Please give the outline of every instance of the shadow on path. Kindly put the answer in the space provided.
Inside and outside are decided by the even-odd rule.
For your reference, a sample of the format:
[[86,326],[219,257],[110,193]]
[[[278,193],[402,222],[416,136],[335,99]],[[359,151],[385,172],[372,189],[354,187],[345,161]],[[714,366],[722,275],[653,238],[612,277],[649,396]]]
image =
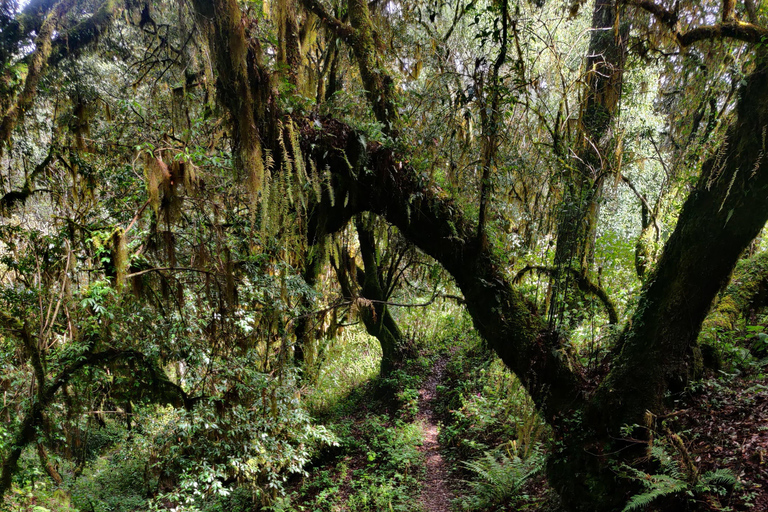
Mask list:
[[449,478],[449,469],[441,454],[438,439],[438,429],[437,420],[433,408],[433,403],[436,398],[436,388],[442,378],[448,358],[443,357],[437,361],[432,373],[419,392],[419,412],[416,419],[421,423],[424,434],[424,442],[422,448],[425,458],[426,474],[419,502],[425,512],[448,512],[453,495],[447,482]]

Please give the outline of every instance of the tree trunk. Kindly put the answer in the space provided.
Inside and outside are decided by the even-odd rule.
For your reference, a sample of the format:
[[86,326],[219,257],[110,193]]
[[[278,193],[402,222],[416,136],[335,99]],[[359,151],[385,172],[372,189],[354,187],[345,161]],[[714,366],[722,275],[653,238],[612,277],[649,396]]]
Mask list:
[[[680,392],[701,369],[701,361],[697,341],[701,326],[717,293],[727,282],[739,258],[768,220],[768,173],[761,166],[765,151],[763,134],[768,130],[768,72],[763,63],[749,76],[741,92],[737,107],[738,117],[728,129],[725,142],[704,165],[697,185],[684,204],[674,232],[665,246],[654,273],[649,277],[632,320],[625,329],[611,355],[612,369],[590,398],[585,408],[571,419],[554,424],[562,448],[549,467],[550,480],[571,510],[588,511],[613,510],[626,500],[627,483],[618,481],[611,467],[616,458],[628,462],[644,450],[644,445],[636,443],[647,436],[648,418],[664,412],[666,396]],[[623,439],[622,426],[635,426],[632,443]]]
[[46,472],[56,484],[60,486],[63,482],[62,478],[52,463],[51,463],[46,451],[42,443],[38,441],[37,446],[37,450],[39,459],[41,464],[44,468]]
[[377,250],[373,231],[365,223],[359,216],[356,223],[362,259],[364,263],[361,296],[372,301],[372,307],[363,309],[361,316],[368,333],[379,340],[382,350],[382,358],[380,366],[380,374],[385,376],[393,369],[397,361],[398,348],[403,344],[403,336],[386,303],[389,298],[383,283]]
[[597,223],[606,173],[611,172],[615,141],[611,128],[618,106],[621,90],[628,32],[616,26],[618,16],[616,3],[609,0],[597,0],[594,5],[591,36],[585,67],[586,89],[580,115],[580,122],[570,166],[564,169],[562,175],[563,198],[560,209],[557,227],[557,242],[554,260],[554,267],[560,271],[553,280],[551,318],[557,318],[567,306],[569,290],[572,286],[570,269],[577,269],[579,273],[586,274],[593,258]]
[[[342,252],[343,261],[338,262],[336,270],[340,286],[345,297],[352,299],[359,297],[370,304],[360,304],[359,315],[369,335],[376,337],[382,349],[382,358],[380,364],[380,375],[387,376],[399,361],[399,350],[404,338],[386,303],[389,297],[383,280],[376,248],[376,242],[373,231],[359,217],[356,222],[361,255],[364,267],[358,267],[345,248]],[[354,289],[357,284],[359,290]]]

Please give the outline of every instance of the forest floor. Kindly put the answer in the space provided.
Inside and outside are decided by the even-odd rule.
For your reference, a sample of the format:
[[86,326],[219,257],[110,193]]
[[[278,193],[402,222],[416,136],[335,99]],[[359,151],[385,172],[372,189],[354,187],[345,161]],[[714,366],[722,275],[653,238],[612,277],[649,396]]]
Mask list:
[[442,455],[438,437],[439,428],[434,406],[437,395],[437,386],[442,378],[447,362],[447,358],[443,357],[436,362],[433,372],[424,383],[419,393],[417,421],[421,422],[424,435],[422,450],[425,460],[425,475],[422,491],[419,502],[425,512],[436,512],[449,511],[453,495],[450,483],[450,473],[448,465]]
[[291,490],[292,510],[313,510],[333,512],[362,511],[425,512],[451,512],[455,482],[439,440],[438,387],[441,383],[449,357],[430,354],[415,357],[384,378],[375,378],[356,388],[320,415],[320,420],[338,436],[338,446],[329,448],[316,460],[305,478],[294,482]]
[[[502,365],[481,351],[415,355],[388,378],[371,380],[353,390],[320,419],[340,437],[338,447],[329,448],[293,490],[293,510],[333,512],[448,512],[455,510],[506,512],[521,510],[545,512],[560,510],[559,499],[549,486],[542,467],[547,453],[547,432],[535,415],[523,408],[519,384],[507,374]],[[655,461],[644,470],[652,472],[642,482],[658,482],[654,489],[662,491],[651,509],[660,512],[768,511],[768,378],[761,367],[752,369],[752,376],[729,377],[723,374],[696,383],[677,403],[674,411],[657,420],[654,436]],[[734,475],[737,485],[706,480],[713,473]],[[695,482],[683,482],[686,458],[695,465]],[[683,484],[683,492],[665,491],[664,482]],[[525,460],[512,457],[526,446],[534,447]],[[520,483],[515,480],[515,471],[527,473],[533,468],[532,475]],[[682,439],[684,450],[672,440]]]
[[682,405],[682,409],[671,414],[671,428],[689,440],[686,444],[700,475],[719,469],[728,469],[738,478],[739,484],[736,490],[723,497],[711,496],[707,505],[709,510],[768,511],[768,381],[763,375],[753,379],[736,378],[729,382],[714,379],[704,381]]

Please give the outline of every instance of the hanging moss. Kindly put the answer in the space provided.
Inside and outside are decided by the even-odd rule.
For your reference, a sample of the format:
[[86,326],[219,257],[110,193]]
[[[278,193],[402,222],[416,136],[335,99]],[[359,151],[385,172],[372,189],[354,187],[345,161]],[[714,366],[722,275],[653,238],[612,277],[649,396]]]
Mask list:
[[111,237],[110,242],[112,264],[115,270],[115,283],[118,289],[121,288],[124,282],[128,267],[128,255],[125,231],[119,226],[113,233]]

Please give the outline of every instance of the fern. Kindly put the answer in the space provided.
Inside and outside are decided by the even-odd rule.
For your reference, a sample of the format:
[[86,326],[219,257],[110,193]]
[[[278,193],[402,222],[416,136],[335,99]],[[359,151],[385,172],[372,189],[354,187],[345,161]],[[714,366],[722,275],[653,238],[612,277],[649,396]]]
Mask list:
[[272,215],[271,209],[273,200],[271,183],[272,181],[271,176],[267,175],[265,178],[265,182],[262,190],[260,208],[261,206],[261,230],[265,240],[270,235],[270,231]]
[[624,469],[630,473],[630,477],[636,480],[642,484],[644,491],[630,498],[622,512],[628,512],[644,510],[657,499],[669,496],[686,494],[693,499],[697,495],[712,492],[723,494],[727,492],[727,488],[735,486],[738,482],[736,477],[729,469],[719,469],[708,472],[692,483],[686,480],[684,471],[682,471],[680,463],[669,454],[662,444],[656,444],[651,449],[650,454],[651,458],[657,461],[662,473],[652,475],[625,465]]
[[323,171],[323,181],[328,191],[331,205],[333,208],[335,205],[335,195],[332,183],[330,168],[330,166],[326,165]]
[[663,474],[657,475],[653,475],[643,474],[646,476],[640,480],[646,488],[645,492],[632,496],[625,507],[622,512],[630,512],[644,509],[657,499],[663,497],[685,492],[689,489],[689,485],[684,481],[672,476]]
[[320,202],[322,198],[322,179],[315,163],[313,160],[310,160],[310,179],[313,190],[317,201]]
[[302,155],[298,134],[295,128],[293,121],[289,118],[288,126],[289,138],[292,153],[293,153],[298,182],[303,185],[309,181]]
[[476,478],[468,483],[473,492],[473,496],[464,499],[464,508],[470,510],[482,510],[500,504],[510,502],[519,497],[520,490],[529,478],[541,470],[543,463],[543,457],[539,452],[535,452],[532,456],[525,460],[517,456],[510,457],[504,453],[485,452],[483,456],[475,460],[462,463],[468,470],[475,474]]
[[713,485],[727,487],[732,487],[738,484],[738,480],[731,470],[727,469],[718,469],[713,471],[708,472],[701,477],[701,484],[706,485]]
[[652,444],[650,451],[650,458],[658,462],[660,467],[660,472],[676,479],[684,479],[684,475],[679,464],[666,449],[663,443]]

